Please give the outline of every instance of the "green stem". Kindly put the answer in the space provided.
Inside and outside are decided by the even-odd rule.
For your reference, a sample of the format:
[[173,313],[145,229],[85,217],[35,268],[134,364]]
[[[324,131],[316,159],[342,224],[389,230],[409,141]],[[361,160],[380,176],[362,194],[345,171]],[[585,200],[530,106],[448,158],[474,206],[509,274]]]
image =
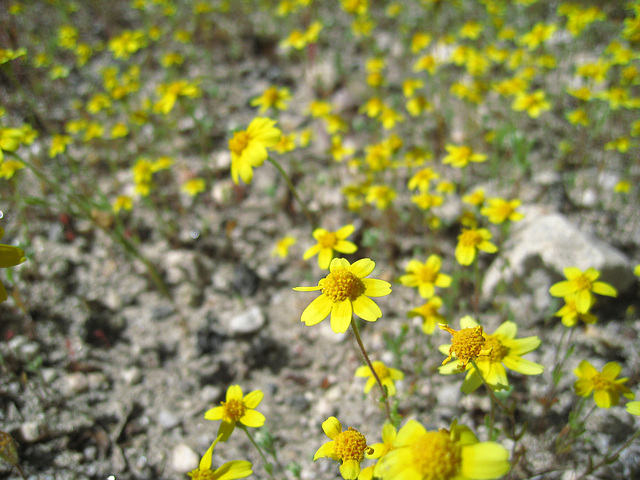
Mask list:
[[240,428],[244,431],[251,442],[258,452],[262,459],[264,464],[264,468],[267,473],[272,480],[276,480],[272,472],[272,464],[268,461],[261,448],[255,441],[251,435],[246,427],[239,425]]
[[390,423],[393,423],[391,416],[391,412],[388,400],[387,392],[382,383],[379,377],[372,364],[361,339],[358,328],[356,324],[355,318],[352,318],[350,325],[351,325],[352,331],[357,342],[366,364],[367,364],[381,391],[382,397],[384,400],[385,409],[387,418]]
[[597,465],[591,466],[579,477],[575,480],[583,480],[587,478],[587,476],[591,474],[603,466],[608,465],[612,463],[617,460],[618,456],[636,440],[640,435],[640,430],[638,430],[619,448],[612,454],[605,456]]
[[292,194],[300,206],[312,229],[316,229],[317,225],[311,213],[303,202],[299,196],[297,191],[290,178],[282,167],[274,158],[268,157],[267,159],[278,171],[286,182],[289,189]]

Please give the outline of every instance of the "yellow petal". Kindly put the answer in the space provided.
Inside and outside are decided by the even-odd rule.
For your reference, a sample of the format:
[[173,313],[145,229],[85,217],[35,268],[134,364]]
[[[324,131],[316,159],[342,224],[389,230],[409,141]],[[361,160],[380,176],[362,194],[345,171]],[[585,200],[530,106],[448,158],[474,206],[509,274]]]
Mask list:
[[355,229],[354,225],[350,224],[342,227],[338,230],[335,233],[337,238],[343,240],[350,236],[354,231]]
[[256,410],[248,409],[240,419],[239,421],[244,425],[255,428],[260,427],[264,425],[266,419],[264,415]]
[[239,400],[241,401],[243,397],[243,393],[241,387],[238,385],[231,385],[228,389],[226,395],[226,401],[228,402],[231,400]]
[[534,362],[527,360],[515,355],[510,355],[503,358],[503,362],[505,366],[513,371],[523,374],[528,375],[537,375],[543,373],[544,369],[544,366]]
[[328,457],[332,457],[334,454],[334,447],[335,445],[333,441],[329,441],[322,445],[316,452],[313,459],[314,461],[318,459],[319,458]]
[[607,409],[618,404],[619,398],[618,392],[611,391],[607,390],[597,390],[594,394],[594,400],[596,404],[599,408],[603,408]]
[[332,330],[336,333],[344,333],[349,326],[353,317],[353,310],[351,302],[348,300],[333,303],[331,311],[331,324]]
[[368,297],[378,297],[385,296],[391,293],[391,284],[385,281],[377,279],[373,279],[363,278],[362,282],[365,287],[364,295]]
[[209,410],[205,413],[204,418],[208,420],[221,420],[223,417],[224,411],[224,407],[222,406],[218,406]]
[[608,379],[613,380],[620,374],[621,370],[621,366],[615,362],[608,362],[603,368],[602,372],[602,376]]
[[373,271],[375,267],[375,263],[371,260],[367,258],[363,258],[355,262],[349,267],[349,271],[355,275],[359,278],[363,278],[369,275]]
[[360,296],[352,302],[353,312],[358,316],[367,321],[373,322],[382,316],[382,312],[378,306],[374,301],[369,298],[365,296]]
[[332,416],[323,422],[322,427],[323,430],[328,437],[333,440],[342,432],[342,428],[341,424],[337,418]]
[[602,282],[593,282],[592,287],[592,291],[597,294],[606,296],[615,297],[617,296],[617,290],[612,286],[606,283]]
[[309,304],[303,312],[300,320],[308,326],[312,326],[317,324],[324,320],[328,316],[332,309],[333,303],[326,295],[322,294]]
[[350,459],[345,461],[340,467],[340,471],[342,476],[345,480],[353,480],[357,479],[360,472],[360,463],[356,460]]
[[503,446],[493,442],[483,442],[470,445],[464,446],[462,450],[462,461],[461,472],[463,476],[476,479],[492,479],[501,477],[510,470],[509,453]]
[[256,408],[262,400],[264,396],[263,392],[260,390],[254,390],[248,394],[243,398],[243,402],[246,407],[250,409]]
[[517,326],[515,322],[509,321],[505,321],[494,331],[494,335],[499,335],[509,339],[514,339],[517,333]]
[[213,480],[233,480],[247,477],[253,473],[252,469],[252,465],[250,462],[242,460],[235,460],[224,464],[213,472]]
[[329,269],[330,265],[333,258],[333,250],[330,248],[320,248],[318,258],[318,262],[319,268],[324,269]]

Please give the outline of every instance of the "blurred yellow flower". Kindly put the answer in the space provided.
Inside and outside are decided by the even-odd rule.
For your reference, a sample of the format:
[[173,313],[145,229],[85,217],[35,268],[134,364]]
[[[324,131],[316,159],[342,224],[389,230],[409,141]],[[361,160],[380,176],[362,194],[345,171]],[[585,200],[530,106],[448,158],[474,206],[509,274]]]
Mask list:
[[575,393],[580,396],[587,397],[594,393],[594,401],[598,407],[607,409],[618,404],[620,395],[632,400],[636,397],[624,384],[628,381],[628,378],[617,378],[621,371],[621,366],[615,362],[610,362],[605,365],[602,372],[598,372],[588,361],[584,360],[574,370],[574,374],[579,378],[574,384]]
[[297,239],[291,236],[286,236],[279,240],[278,240],[276,244],[271,253],[271,256],[278,256],[283,259],[287,257],[289,253],[289,248],[297,243]]
[[272,108],[279,110],[286,110],[288,107],[288,103],[291,99],[291,93],[287,87],[279,88],[272,86],[264,90],[263,94],[251,100],[250,105],[255,107],[256,106],[260,107],[258,112],[261,114]]
[[446,324],[447,320],[438,311],[441,307],[443,303],[441,298],[437,296],[433,296],[425,303],[421,306],[411,310],[406,314],[409,318],[419,316],[423,319],[422,329],[423,333],[429,335],[433,334],[436,324]]
[[262,400],[264,395],[261,390],[255,390],[249,393],[245,396],[239,385],[230,385],[226,394],[226,400],[222,402],[220,406],[215,407],[209,410],[205,413],[204,418],[208,420],[222,420],[218,433],[221,437],[220,441],[226,442],[234,430],[237,423],[241,424],[243,428],[248,427],[256,428],[264,425],[265,419],[263,414],[255,410]]
[[187,181],[181,186],[181,190],[189,195],[193,197],[206,190],[206,183],[204,179],[199,177],[197,178],[193,178]]
[[506,200],[502,198],[489,198],[487,201],[487,205],[480,210],[480,214],[487,217],[490,223],[497,224],[503,223],[507,220],[514,222],[521,221],[524,217],[524,215],[516,210],[521,203],[521,201],[517,199],[511,200]]
[[467,146],[457,146],[449,144],[444,147],[448,153],[442,160],[442,164],[450,164],[455,168],[462,168],[469,164],[469,162],[483,162],[487,160],[487,155],[473,152],[471,148]]
[[[0,268],[9,268],[20,264],[26,261],[25,255],[23,250],[17,247],[4,244],[0,244]],[[8,297],[6,289],[0,281],[0,303],[6,301]],[[0,226],[0,240],[4,235],[4,229]]]
[[118,213],[121,210],[125,210],[130,211],[133,206],[133,202],[132,198],[126,195],[120,195],[113,201],[112,208],[114,213]]
[[575,299],[576,308],[578,312],[583,314],[588,312],[595,299],[593,293],[606,296],[617,297],[617,292],[615,288],[604,282],[596,281],[600,275],[599,271],[593,268],[589,268],[583,272],[576,267],[566,267],[563,271],[567,280],[559,282],[551,286],[549,290],[550,294],[555,297],[571,298]]
[[456,259],[460,265],[469,265],[475,260],[476,250],[483,251],[487,253],[494,253],[497,251],[497,247],[489,241],[492,236],[488,229],[481,228],[470,228],[468,229],[463,229],[462,233],[458,236],[458,243],[455,250],[455,255]]
[[313,291],[322,290],[322,294],[313,301],[302,313],[301,320],[308,326],[316,325],[331,314],[331,327],[335,333],[344,333],[351,323],[354,314],[367,321],[373,322],[382,316],[381,310],[370,297],[381,297],[391,293],[390,283],[382,280],[365,278],[375,269],[375,263],[367,258],[358,260],[351,265],[346,259],[336,258],[331,261],[329,274],[318,282],[318,286],[312,287],[294,287],[295,291]]
[[8,180],[12,178],[16,171],[17,171],[26,167],[23,162],[16,160],[5,160],[0,163],[0,178],[4,178]]
[[403,275],[399,278],[399,282],[403,285],[409,287],[417,287],[419,293],[422,298],[430,298],[434,296],[435,292],[435,287],[443,288],[447,288],[451,285],[452,279],[449,275],[444,274],[440,272],[442,259],[437,255],[432,253],[423,264],[417,260],[411,260],[406,268],[407,273]]
[[[372,365],[375,372],[384,387],[386,387],[387,395],[393,397],[396,393],[395,380],[402,380],[404,377],[404,373],[400,370],[388,367],[381,361],[373,361]],[[368,378],[364,388],[364,392],[366,395],[377,382],[368,365],[364,365],[357,368],[355,372],[355,376],[358,377]]]
[[253,168],[261,166],[268,157],[268,149],[274,147],[278,142],[281,135],[281,131],[275,127],[276,121],[266,118],[259,117],[254,119],[244,131],[238,131],[234,133],[233,137],[229,142],[229,148],[231,152],[232,161],[231,166],[231,173],[234,183],[238,185],[240,177],[248,185],[253,177]]
[[306,250],[302,258],[306,260],[318,254],[318,264],[321,269],[328,269],[333,258],[334,252],[349,254],[357,252],[357,246],[353,243],[346,240],[354,231],[355,227],[351,224],[339,228],[336,232],[326,230],[319,227],[313,231],[313,237],[318,243]]
[[551,109],[551,104],[546,99],[544,91],[540,90],[531,93],[519,93],[512,104],[512,109],[516,111],[526,111],[529,116],[533,118],[538,118],[540,114]]

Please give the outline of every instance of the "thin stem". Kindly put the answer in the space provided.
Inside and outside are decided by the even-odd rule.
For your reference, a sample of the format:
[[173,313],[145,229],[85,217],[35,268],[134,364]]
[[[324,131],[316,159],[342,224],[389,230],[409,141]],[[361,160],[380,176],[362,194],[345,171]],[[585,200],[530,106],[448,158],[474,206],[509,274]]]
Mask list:
[[390,423],[393,423],[391,417],[391,412],[388,400],[387,392],[382,383],[370,360],[362,341],[360,336],[359,331],[354,318],[352,318],[350,326],[351,324],[352,331],[357,342],[364,359],[376,381],[380,389],[384,402],[386,413],[387,418]]
[[23,470],[19,464],[14,465],[20,474],[23,480],[27,480],[27,478]]
[[255,441],[251,435],[246,427],[240,425],[240,428],[244,431],[251,442],[258,452],[262,459],[264,463],[264,468],[267,473],[272,480],[276,480],[272,472],[272,464],[268,461],[261,448]]
[[503,409],[505,413],[509,413],[509,409],[495,396],[495,392],[493,390],[489,385],[482,374],[476,363],[474,359],[471,359],[470,363],[473,365],[476,370],[477,375],[478,374],[486,388],[492,400]]
[[296,189],[288,175],[279,163],[275,159],[268,157],[267,159],[279,172],[287,184],[290,191],[300,206],[307,220],[313,229],[317,228],[317,226],[310,211],[307,208],[299,196]]
[[640,435],[640,430],[638,430],[619,448],[612,454],[605,456],[597,465],[591,466],[579,477],[575,480],[582,480],[603,466],[613,463],[621,453],[633,443]]

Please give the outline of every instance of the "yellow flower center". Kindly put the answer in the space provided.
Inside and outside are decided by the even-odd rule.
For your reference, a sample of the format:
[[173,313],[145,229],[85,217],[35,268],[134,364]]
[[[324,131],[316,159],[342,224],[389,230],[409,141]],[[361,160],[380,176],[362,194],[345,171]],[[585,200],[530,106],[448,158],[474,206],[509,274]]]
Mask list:
[[365,287],[362,281],[355,275],[345,268],[339,268],[330,273],[319,283],[322,287],[322,292],[334,302],[341,302],[347,299],[353,301],[360,296],[364,294]]
[[197,469],[198,470],[194,470],[188,474],[192,479],[193,480],[214,480],[215,478],[214,476],[214,472],[209,469],[204,471]]
[[464,146],[462,148],[461,146],[457,153],[457,157],[461,160],[466,160],[471,157],[472,151],[470,147]]
[[615,391],[616,389],[615,383],[611,380],[602,376],[599,372],[598,374],[591,379],[595,391]]
[[364,458],[364,452],[367,450],[366,439],[361,433],[351,427],[348,428],[348,429],[340,433],[334,440],[334,451],[336,456],[343,461],[350,460],[354,460],[361,462]]
[[415,274],[418,278],[421,283],[432,283],[436,280],[438,272],[426,266],[421,266],[416,270]]
[[474,247],[482,243],[483,239],[481,235],[475,230],[466,230],[461,234],[459,238],[460,244],[466,247]]
[[590,291],[592,288],[592,283],[591,281],[586,275],[582,274],[573,280],[574,283],[577,288],[578,291],[584,291],[582,290]]
[[483,326],[471,327],[456,331],[445,325],[440,325],[440,328],[449,332],[453,336],[452,340],[452,344],[449,350],[449,357],[443,363],[443,365],[449,362],[454,354],[458,358],[459,364],[458,368],[462,371],[464,371],[468,362],[474,359],[480,355],[486,355],[492,352],[488,349],[485,349],[485,339],[483,336]]
[[479,357],[477,361],[488,361],[492,363],[501,363],[504,357],[508,355],[510,350],[507,346],[506,348],[495,335],[490,335],[485,339],[484,350],[492,350],[488,355]]
[[241,399],[232,399],[221,404],[224,406],[224,416],[225,420],[238,422],[244,415],[247,408],[246,407]]
[[240,132],[235,132],[233,138],[229,142],[229,148],[231,152],[237,154],[239,157],[247,146],[250,140],[249,134],[245,130]]
[[274,87],[270,87],[264,92],[263,96],[264,102],[265,104],[270,106],[275,104],[279,97],[279,95],[278,90]]
[[321,236],[320,237],[318,241],[320,245],[324,248],[332,248],[336,245],[337,241],[337,238],[335,232],[327,232]]
[[389,377],[389,371],[387,367],[383,364],[380,362],[374,362],[373,365],[374,370],[377,375],[381,380]]
[[428,432],[417,441],[412,447],[413,457],[419,473],[422,475],[422,480],[442,480],[456,477],[461,465],[462,460],[461,449],[456,443],[451,440],[447,430],[443,429],[437,432]]

